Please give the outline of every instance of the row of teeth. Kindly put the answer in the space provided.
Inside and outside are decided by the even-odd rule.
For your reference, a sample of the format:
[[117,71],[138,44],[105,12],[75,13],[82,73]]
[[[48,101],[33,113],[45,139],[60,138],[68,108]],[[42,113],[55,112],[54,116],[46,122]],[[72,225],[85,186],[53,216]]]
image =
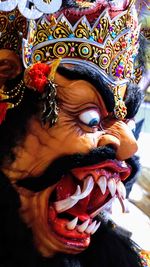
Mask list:
[[90,219],[88,219],[80,225],[77,225],[78,219],[78,217],[76,217],[76,218],[69,222],[68,222],[66,226],[68,230],[74,230],[76,228],[77,231],[81,233],[83,233],[83,232],[88,234],[92,234],[91,235],[95,233],[99,227],[101,223],[102,222],[98,222],[98,224],[96,220],[90,224]]
[[[93,177],[90,175],[84,180],[82,192],[79,185],[77,185],[77,188],[74,194],[67,198],[63,200],[58,201],[54,203],[55,208],[58,213],[61,213],[71,208],[75,205],[82,199],[86,198],[92,191],[95,183]],[[119,180],[117,183],[114,178],[110,178],[108,181],[107,178],[105,176],[101,176],[96,183],[99,187],[103,195],[106,193],[107,186],[108,188],[112,197],[114,197],[116,193],[118,194],[119,198],[124,199],[125,199],[126,195],[126,190],[124,184]]]

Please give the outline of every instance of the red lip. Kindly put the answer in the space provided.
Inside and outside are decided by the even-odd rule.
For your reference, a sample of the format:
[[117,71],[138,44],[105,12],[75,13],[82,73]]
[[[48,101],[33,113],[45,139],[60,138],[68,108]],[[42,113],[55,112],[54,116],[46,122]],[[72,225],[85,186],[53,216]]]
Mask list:
[[[119,175],[122,181],[123,181],[131,174],[131,170],[132,170],[131,166],[125,163],[125,162],[114,160],[107,160],[103,162],[90,166],[83,167],[79,168],[76,168],[71,171],[74,176],[81,180],[85,177],[86,173],[93,173],[93,171],[98,171],[99,169],[103,169],[107,170],[111,172],[115,172],[120,174]],[[124,163],[124,167],[123,165]]]
[[54,235],[60,242],[64,243],[70,247],[74,247],[75,249],[79,249],[79,251],[84,249],[89,245],[90,239],[89,235],[85,233],[79,233],[76,229],[71,231],[68,231],[66,227],[68,220],[64,218],[61,219],[57,217],[57,214],[53,206],[50,206],[49,209],[49,219],[48,217],[49,224],[52,229]]

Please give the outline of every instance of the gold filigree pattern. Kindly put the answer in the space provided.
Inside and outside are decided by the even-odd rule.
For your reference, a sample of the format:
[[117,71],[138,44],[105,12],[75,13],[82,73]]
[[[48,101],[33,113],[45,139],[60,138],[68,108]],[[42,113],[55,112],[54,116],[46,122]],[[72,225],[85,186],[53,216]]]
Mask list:
[[74,33],[75,37],[78,38],[84,38],[88,39],[91,34],[89,31],[88,26],[84,23],[80,22],[82,23],[78,24],[78,26]]
[[66,21],[62,22],[59,22],[57,27],[54,29],[53,34],[52,34],[55,39],[60,38],[67,38],[69,34],[70,34],[72,33],[70,27],[69,29],[69,25],[67,25]]
[[123,15],[123,16],[112,24],[112,26],[117,35],[121,33],[126,27],[127,16]]
[[[112,76],[114,80],[118,77],[122,79],[125,77],[130,78],[132,73],[133,66],[133,62],[130,57],[130,54],[124,52],[124,46],[123,49],[121,45],[118,40],[114,47],[110,40],[108,40],[103,48],[97,47],[95,43],[89,44],[91,43],[84,42],[80,43],[68,41],[62,42],[52,43],[44,46],[40,49],[34,51],[32,59],[33,63],[40,61],[45,62],[49,61],[55,58],[74,58],[78,59],[82,58],[82,61],[85,60],[95,64],[103,71],[107,74]],[[122,38],[119,40],[122,41]]]
[[0,12],[0,48],[5,48],[13,50],[17,53],[21,53],[22,41],[23,36],[25,39],[27,32],[27,22],[25,18],[21,15],[17,9],[15,11],[7,12]]
[[120,90],[119,86],[117,86],[112,89],[114,94],[115,105],[114,110],[115,117],[118,119],[124,119],[126,117],[127,113],[127,109],[123,100],[121,96]]
[[49,29],[49,24],[46,22],[42,24],[39,24],[38,26],[36,38],[35,44],[41,43],[47,40],[48,36],[51,35],[52,32],[50,28]]
[[101,37],[103,42],[104,41],[108,34],[109,28],[109,22],[108,18],[104,17],[103,16],[100,20],[98,25],[99,33],[97,37],[99,38],[95,39],[98,41]]

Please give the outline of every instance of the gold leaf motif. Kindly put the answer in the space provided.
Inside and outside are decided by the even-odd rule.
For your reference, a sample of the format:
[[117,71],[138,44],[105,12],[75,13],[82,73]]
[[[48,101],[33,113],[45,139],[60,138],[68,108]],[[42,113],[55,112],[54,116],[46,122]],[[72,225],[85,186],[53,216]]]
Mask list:
[[99,24],[101,25],[99,29],[99,34],[98,38],[102,37],[104,41],[107,36],[109,31],[109,22],[108,18],[104,17],[103,16],[100,20]]
[[70,34],[72,33],[70,29],[69,30],[69,26],[65,23],[67,22],[61,23],[63,22],[59,22],[57,26],[54,30],[53,33],[53,37],[56,38],[67,38],[69,35]]
[[46,32],[42,30],[38,31],[38,33],[36,37],[37,38],[36,43],[38,43],[36,44],[41,43],[47,40],[48,38],[48,36]]
[[80,23],[77,28],[75,32],[75,36],[78,38],[87,38],[88,39],[90,35],[90,33],[89,29],[85,23]]
[[121,17],[116,21],[112,24],[112,26],[113,28],[115,33],[118,35],[126,28],[126,16],[125,15]]
[[51,28],[50,28],[48,23],[46,22],[42,23],[44,24],[38,24],[37,32],[36,36],[36,40],[34,45],[38,45],[36,44],[46,41],[48,39],[48,35],[49,37],[52,33]]

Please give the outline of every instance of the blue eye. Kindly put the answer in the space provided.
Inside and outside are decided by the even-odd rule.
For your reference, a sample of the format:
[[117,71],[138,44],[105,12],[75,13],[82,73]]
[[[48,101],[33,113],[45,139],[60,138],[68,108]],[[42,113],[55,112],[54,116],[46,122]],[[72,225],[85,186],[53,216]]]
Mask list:
[[93,127],[99,125],[100,121],[100,115],[98,111],[92,109],[90,110],[89,110],[82,112],[79,116],[80,121],[89,126],[89,127]]

